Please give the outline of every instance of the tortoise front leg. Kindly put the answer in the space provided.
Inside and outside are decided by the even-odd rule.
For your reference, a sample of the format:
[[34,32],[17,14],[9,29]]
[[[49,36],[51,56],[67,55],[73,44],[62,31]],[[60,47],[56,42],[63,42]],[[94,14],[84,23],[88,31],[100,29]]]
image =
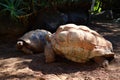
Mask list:
[[45,52],[44,50],[45,57],[45,61],[46,63],[50,63],[55,61],[55,54],[50,43],[46,43],[48,44],[45,46]]
[[103,67],[104,67],[104,68],[109,66],[109,61],[105,58],[102,56],[96,56],[98,57],[94,57],[93,60],[98,64]]

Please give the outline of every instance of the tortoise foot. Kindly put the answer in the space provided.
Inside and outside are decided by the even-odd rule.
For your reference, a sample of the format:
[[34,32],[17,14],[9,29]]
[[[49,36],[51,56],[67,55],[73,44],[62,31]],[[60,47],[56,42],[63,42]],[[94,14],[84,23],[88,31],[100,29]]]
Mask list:
[[105,58],[101,56],[98,56],[94,58],[94,61],[99,65],[104,68],[108,67],[109,65],[109,61]]

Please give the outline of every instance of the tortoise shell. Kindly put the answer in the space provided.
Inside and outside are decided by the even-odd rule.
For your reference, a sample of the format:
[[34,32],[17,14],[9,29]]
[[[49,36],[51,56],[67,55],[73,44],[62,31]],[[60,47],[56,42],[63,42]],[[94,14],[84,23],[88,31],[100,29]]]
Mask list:
[[83,63],[94,57],[99,56],[111,57],[114,56],[113,50],[111,42],[110,42],[103,37],[98,33],[96,31],[92,30],[86,26],[81,25],[69,24],[65,24],[67,25],[62,25],[58,28],[56,32],[50,36],[49,35],[49,39],[51,43],[52,47],[56,54],[63,56],[66,58],[75,62],[78,62]]
[[[49,32],[49,31],[37,29],[38,30],[33,30],[28,32],[22,36],[22,37],[18,39],[17,43],[23,42],[22,43],[24,44],[22,45],[17,44],[17,46],[19,50],[24,50],[22,49],[23,47],[32,51],[34,52],[32,53],[37,52],[43,52],[44,51],[44,47],[46,44],[46,35],[52,34]],[[25,52],[27,51],[22,51]]]

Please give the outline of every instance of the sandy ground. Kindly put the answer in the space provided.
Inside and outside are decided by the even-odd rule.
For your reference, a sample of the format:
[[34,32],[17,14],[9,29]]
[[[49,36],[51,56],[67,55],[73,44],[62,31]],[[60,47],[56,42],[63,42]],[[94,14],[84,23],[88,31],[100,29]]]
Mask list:
[[69,61],[65,59],[59,59],[55,62],[54,63],[46,64],[44,60],[44,56],[43,53],[39,54],[29,55],[24,54],[21,52],[17,51],[15,47],[16,41],[16,39],[8,38],[0,39],[0,80],[120,80],[120,24],[106,23],[108,22],[104,23],[97,22],[97,27],[94,25],[91,26],[91,28],[97,31],[107,39],[111,41],[113,44],[115,55],[115,60],[113,60],[110,64],[108,68],[103,68],[99,66],[95,63],[91,61],[90,61],[85,64],[80,64]]

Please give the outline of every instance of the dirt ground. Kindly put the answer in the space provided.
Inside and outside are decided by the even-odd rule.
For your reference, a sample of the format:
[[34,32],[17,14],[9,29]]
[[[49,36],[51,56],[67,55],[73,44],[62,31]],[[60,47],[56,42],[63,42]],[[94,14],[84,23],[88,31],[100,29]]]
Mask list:
[[113,23],[107,22],[103,23],[99,22],[95,22],[96,25],[92,25],[89,27],[97,31],[107,39],[111,41],[113,44],[115,54],[115,58],[110,64],[108,67],[109,68],[103,68],[99,66],[95,63],[91,61],[90,61],[85,64],[81,64],[72,62],[65,59],[59,59],[55,62],[54,63],[46,64],[44,60],[44,56],[43,53],[39,54],[29,55],[24,54],[21,52],[17,51],[15,47],[16,41],[16,39],[8,38],[0,39],[0,80],[120,80],[120,24]]

